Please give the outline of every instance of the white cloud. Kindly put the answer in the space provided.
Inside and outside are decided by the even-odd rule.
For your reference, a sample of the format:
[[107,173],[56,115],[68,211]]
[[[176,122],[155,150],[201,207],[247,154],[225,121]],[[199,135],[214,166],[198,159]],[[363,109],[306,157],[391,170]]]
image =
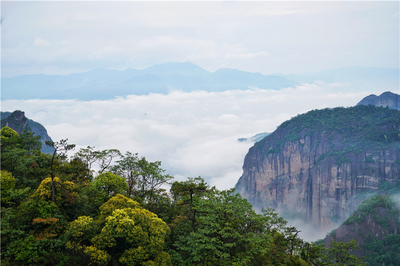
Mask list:
[[228,59],[254,59],[252,58],[262,59],[259,57],[265,57],[269,56],[269,53],[264,51],[256,53],[254,53],[230,54],[226,55],[225,58]]
[[51,44],[51,43],[45,40],[38,38],[34,41],[33,45],[34,43],[34,46],[40,47],[44,47],[52,45]]
[[2,111],[24,110],[27,117],[43,124],[48,130],[49,134],[55,141],[68,138],[71,143],[76,143],[78,149],[89,145],[101,149],[117,148],[123,152],[127,151],[136,152],[152,161],[159,160],[168,173],[176,176],[178,180],[188,177],[203,176],[210,184],[222,189],[232,188],[240,176],[244,158],[251,144],[238,142],[237,138],[250,137],[258,133],[274,131],[279,124],[296,115],[314,109],[341,106],[353,106],[364,97],[372,93],[379,94],[384,91],[372,91],[354,92],[345,84],[322,84],[304,84],[296,88],[289,88],[278,91],[256,89],[243,91],[207,92],[201,91],[189,92],[173,91],[167,95],[153,94],[142,96],[131,95],[124,98],[105,101],[46,100],[11,100],[2,102]]

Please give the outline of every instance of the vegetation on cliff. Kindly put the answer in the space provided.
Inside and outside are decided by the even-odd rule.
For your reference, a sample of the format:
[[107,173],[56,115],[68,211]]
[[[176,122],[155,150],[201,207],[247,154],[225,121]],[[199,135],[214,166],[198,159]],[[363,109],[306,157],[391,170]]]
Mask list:
[[[287,142],[295,142],[308,137],[319,135],[323,133],[330,142],[330,150],[322,154],[317,158],[318,162],[329,157],[334,158],[338,165],[350,161],[347,154],[358,154],[368,150],[375,151],[382,150],[389,147],[396,147],[400,152],[400,111],[383,107],[376,107],[372,105],[358,105],[358,106],[346,108],[342,107],[313,110],[304,114],[300,114],[282,123],[277,129],[277,134],[272,134],[268,139],[268,145],[265,155],[279,153]],[[256,143],[255,146],[260,148],[264,145],[266,138]],[[366,157],[364,161],[367,163],[375,163],[370,154],[370,157]],[[396,162],[400,165],[400,159]]]
[[355,238],[360,245],[360,249],[355,253],[358,255],[364,255],[366,265],[400,265],[400,235],[399,231],[400,227],[400,209],[397,203],[391,197],[383,195],[374,195],[363,202],[353,214],[337,229],[331,232],[324,240],[327,245],[331,240],[347,241]]
[[[313,110],[295,117],[282,123],[278,128],[280,130],[286,130],[284,141],[299,141],[301,137],[314,135],[325,131],[327,135],[328,139],[332,140],[333,150],[340,150],[341,155],[349,153],[359,153],[363,150],[368,149],[381,149],[400,141],[400,111],[382,107],[376,107],[372,105],[360,105],[355,107],[343,108],[345,107],[329,108],[321,110]],[[284,144],[282,141],[276,144],[278,148]],[[336,155],[340,155],[333,152],[332,154],[327,154],[324,156]]]
[[[82,149],[69,159],[61,153],[51,155],[41,153],[37,138],[26,139],[10,128],[4,127],[1,131],[1,186],[2,190],[1,221],[1,265],[234,265],[361,265],[360,261],[348,253],[357,246],[353,244],[333,243],[331,249],[326,250],[321,246],[308,243],[299,238],[297,228],[287,226],[286,221],[269,209],[258,215],[252,208],[250,203],[232,190],[220,191],[207,185],[201,177],[172,182],[169,194],[161,185],[174,178],[164,173],[159,162],[150,162],[130,152],[123,155],[115,150],[96,151],[93,147]],[[96,161],[101,167],[99,173],[95,173],[90,167]],[[73,148],[66,139],[52,144],[62,143]]]

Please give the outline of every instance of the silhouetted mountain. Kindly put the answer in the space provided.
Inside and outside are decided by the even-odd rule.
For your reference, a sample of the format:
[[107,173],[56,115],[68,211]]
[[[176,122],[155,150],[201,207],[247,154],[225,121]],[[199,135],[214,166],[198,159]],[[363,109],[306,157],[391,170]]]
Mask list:
[[208,91],[245,90],[253,87],[277,90],[298,85],[298,83],[283,77],[271,75],[265,75],[230,69],[221,69],[213,73],[205,70],[191,63],[168,63],[157,65],[141,70],[127,69],[123,71],[100,69],[91,70],[84,73],[71,74],[67,76],[55,75],[27,75],[9,78],[2,78],[2,100],[13,99],[31,99],[35,98],[56,99],[104,100],[129,95],[142,95],[152,93],[160,93],[165,94],[172,90],[179,90],[188,92],[198,90]]

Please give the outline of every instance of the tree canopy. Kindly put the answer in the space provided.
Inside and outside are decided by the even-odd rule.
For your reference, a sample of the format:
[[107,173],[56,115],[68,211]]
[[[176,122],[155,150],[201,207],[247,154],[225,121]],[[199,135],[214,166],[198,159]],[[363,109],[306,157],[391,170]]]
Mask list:
[[[210,186],[200,177],[172,182],[173,176],[166,174],[159,161],[151,162],[135,153],[127,152],[123,155],[116,149],[97,151],[92,147],[80,150],[69,158],[65,152],[72,152],[74,145],[63,140],[49,144],[56,149],[51,155],[40,152],[37,138],[24,134],[19,135],[11,129],[6,127],[1,130],[1,238],[1,265],[200,265],[331,265],[341,263],[345,265],[360,265],[359,260],[351,256],[350,251],[357,247],[354,243],[334,243],[330,249],[303,241],[298,235],[299,231],[293,227],[287,226],[287,222],[271,209],[256,214],[249,202],[232,189],[222,191]],[[96,172],[91,167],[97,162],[100,170]]]

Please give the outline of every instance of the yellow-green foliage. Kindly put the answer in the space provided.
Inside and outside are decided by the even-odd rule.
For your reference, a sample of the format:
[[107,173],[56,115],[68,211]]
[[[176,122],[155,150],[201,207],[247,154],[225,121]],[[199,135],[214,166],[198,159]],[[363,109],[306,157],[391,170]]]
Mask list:
[[105,222],[106,218],[112,214],[114,210],[128,208],[135,208],[140,207],[139,203],[131,199],[120,194],[117,194],[117,195],[113,197],[105,203],[104,204],[100,206],[100,216],[98,221],[101,223]]
[[0,131],[1,137],[2,142],[3,140],[4,139],[16,138],[18,137],[18,133],[14,130],[7,126],[5,127],[3,127]]
[[79,250],[84,248],[84,244],[81,242],[89,240],[91,233],[95,230],[96,226],[96,225],[92,218],[87,216],[82,216],[77,219],[69,224],[68,231],[69,240],[65,246],[69,249]]
[[88,248],[87,246],[84,252],[84,253],[90,256],[93,263],[96,263],[100,265],[107,265],[109,260],[111,259],[111,257],[106,251],[97,249],[97,248],[93,246],[89,246]]
[[18,133],[14,130],[6,126],[7,127],[3,127],[0,131],[1,139],[1,145],[2,149],[6,148],[17,148],[20,140]]
[[132,208],[118,209],[113,212],[111,216],[107,217],[105,225],[101,231],[101,233],[92,239],[95,247],[101,250],[105,250],[113,247],[117,245],[117,238],[124,238],[128,247],[123,253],[119,259],[120,262],[129,265],[152,265],[154,261],[163,262],[161,265],[167,265],[169,256],[163,252],[164,240],[169,229],[165,222],[164,222],[154,214],[140,207]]
[[102,226],[97,230],[97,234],[90,240],[90,244],[84,245],[85,239],[90,233],[89,231],[97,226],[91,217],[80,217],[70,224],[68,232],[70,241],[67,244],[67,248],[76,250],[80,249],[84,249],[84,253],[90,256],[92,262],[101,265],[107,265],[111,258],[117,256],[119,262],[125,265],[171,265],[171,260],[169,254],[163,251],[165,238],[169,230],[168,225],[153,213],[143,208],[136,202],[122,195],[117,195],[104,204],[100,207],[101,215],[97,223]]
[[10,192],[15,188],[16,180],[12,175],[10,172],[3,170],[0,171],[1,189],[1,202],[2,204],[6,204],[9,203],[10,199]]
[[[73,182],[67,181],[62,182],[59,177],[55,177],[53,181],[55,185],[55,203],[59,206],[66,204],[66,205],[71,204],[75,202],[78,195],[75,191],[74,193],[75,184]],[[51,200],[52,196],[52,182],[50,177],[43,180],[37,189],[33,194],[32,197],[36,198],[35,197],[46,200]]]

